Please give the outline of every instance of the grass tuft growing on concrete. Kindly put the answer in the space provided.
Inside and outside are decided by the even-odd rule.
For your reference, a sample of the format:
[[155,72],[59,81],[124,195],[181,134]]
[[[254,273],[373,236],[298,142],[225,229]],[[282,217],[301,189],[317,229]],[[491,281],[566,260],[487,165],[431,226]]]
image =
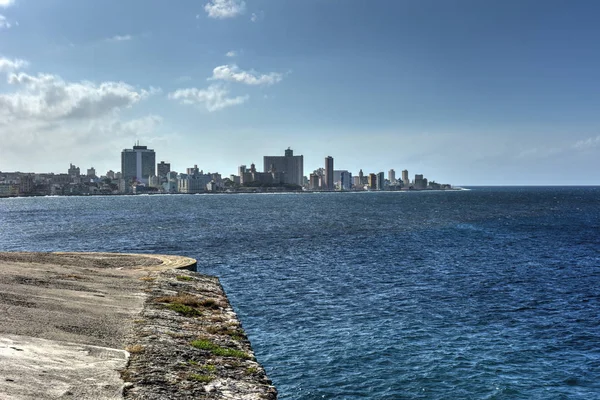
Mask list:
[[201,312],[194,308],[183,304],[177,303],[171,303],[165,307],[169,309],[185,316],[191,317],[201,315]]
[[180,281],[192,281],[195,279],[193,278],[188,276],[182,275],[181,276],[177,276],[176,279]]
[[202,350],[206,350],[217,356],[238,358],[243,359],[249,359],[252,357],[244,352],[239,350],[230,348],[224,347],[219,346],[209,340],[203,339],[199,339],[191,342],[191,346]]
[[207,383],[212,381],[213,379],[214,381],[214,376],[208,375],[195,374],[191,374],[187,377],[191,380],[198,381],[198,382]]

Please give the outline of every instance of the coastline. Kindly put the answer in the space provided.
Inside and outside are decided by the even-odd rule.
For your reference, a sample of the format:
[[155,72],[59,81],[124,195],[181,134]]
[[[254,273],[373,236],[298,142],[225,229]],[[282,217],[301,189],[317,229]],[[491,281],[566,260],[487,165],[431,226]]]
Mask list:
[[448,189],[417,189],[395,190],[350,190],[344,191],[334,190],[330,191],[316,190],[288,191],[235,191],[229,192],[225,191],[213,192],[185,193],[154,193],[132,194],[119,193],[117,194],[80,194],[52,195],[34,194],[22,195],[0,196],[0,199],[15,198],[48,198],[71,197],[121,197],[126,196],[130,197],[149,196],[172,196],[219,195],[232,195],[255,194],[303,194],[356,193],[404,193],[427,192],[455,192],[472,190],[464,187],[455,187]]
[[0,353],[5,361],[0,366],[0,397],[7,395],[17,399],[41,399],[61,397],[111,399],[218,398],[277,399],[277,393],[262,367],[256,360],[249,341],[217,278],[203,275],[189,270],[195,267],[196,260],[186,257],[140,254],[92,253],[20,253],[0,252],[0,310]]

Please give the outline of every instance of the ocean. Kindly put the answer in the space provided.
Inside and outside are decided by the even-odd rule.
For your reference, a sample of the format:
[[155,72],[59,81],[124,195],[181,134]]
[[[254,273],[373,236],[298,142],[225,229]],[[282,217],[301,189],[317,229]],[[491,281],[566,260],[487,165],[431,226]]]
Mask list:
[[256,354],[284,399],[600,399],[600,187],[478,187],[460,191],[207,195],[179,195],[21,198],[0,199],[0,251],[96,251],[176,254],[197,258],[199,272],[218,276],[251,341]]

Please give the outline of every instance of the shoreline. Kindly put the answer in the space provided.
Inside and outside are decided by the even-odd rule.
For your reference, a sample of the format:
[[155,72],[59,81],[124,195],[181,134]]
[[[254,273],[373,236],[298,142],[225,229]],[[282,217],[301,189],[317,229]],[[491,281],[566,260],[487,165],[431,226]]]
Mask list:
[[0,376],[0,399],[6,396],[17,399],[84,398],[113,399],[161,399],[214,398],[277,399],[277,391],[256,359],[250,343],[236,314],[230,304],[218,278],[193,272],[197,260],[187,257],[147,254],[58,252],[54,253],[0,252],[0,340]]
[[229,192],[225,191],[213,192],[185,193],[154,193],[132,194],[126,194],[122,193],[116,194],[92,194],[84,195],[80,194],[66,195],[38,195],[34,194],[22,195],[0,196],[0,199],[29,198],[51,198],[74,197],[120,197],[127,196],[131,197],[150,196],[182,196],[205,195],[223,195],[258,194],[326,194],[335,193],[339,194],[346,193],[401,193],[430,192],[453,192],[468,191],[472,189],[461,187],[455,187],[448,189],[417,189],[395,190],[352,190],[340,191],[336,190],[328,191],[317,190],[287,191],[241,191]]

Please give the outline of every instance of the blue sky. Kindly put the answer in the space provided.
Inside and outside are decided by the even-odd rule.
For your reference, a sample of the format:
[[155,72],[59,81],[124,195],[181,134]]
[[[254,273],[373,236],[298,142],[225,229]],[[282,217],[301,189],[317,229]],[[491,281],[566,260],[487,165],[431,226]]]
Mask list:
[[287,146],[304,155],[305,174],[323,166],[324,156],[333,155],[336,169],[371,172],[408,169],[411,175],[421,173],[432,180],[457,184],[600,184],[600,26],[598,1],[372,0],[115,0],[93,1],[67,0],[0,0],[0,171],[65,172],[71,162],[84,169],[93,165],[100,172],[120,169],[120,151],[138,141],[156,150],[158,160],[170,161],[174,170],[182,171],[195,164],[206,171],[233,174],[239,164],[262,163],[262,155],[280,155]]

